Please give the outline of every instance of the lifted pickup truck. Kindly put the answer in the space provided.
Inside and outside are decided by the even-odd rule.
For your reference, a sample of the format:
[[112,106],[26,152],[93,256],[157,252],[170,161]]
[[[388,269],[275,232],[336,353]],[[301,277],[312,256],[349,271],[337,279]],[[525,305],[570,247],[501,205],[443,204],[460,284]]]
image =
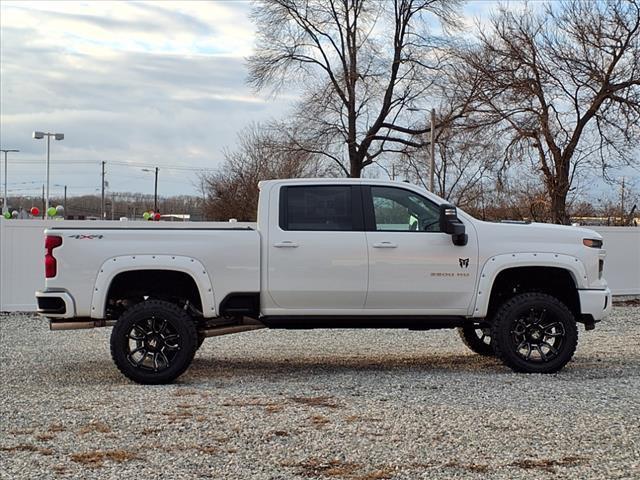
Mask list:
[[113,360],[123,374],[138,383],[153,384],[171,382],[187,369],[204,338],[266,327],[296,329],[329,328],[406,328],[416,330],[457,328],[468,348],[481,355],[495,355],[517,372],[547,373],[559,371],[573,357],[577,344],[577,321],[589,330],[611,310],[611,294],[602,275],[605,253],[600,235],[588,229],[544,224],[489,223],[473,218],[424,189],[405,183],[358,179],[305,180],[276,180],[261,182],[257,228],[224,222],[219,228],[90,228],[52,228],[45,231],[45,289],[36,293],[39,314],[49,318],[51,330],[113,326],[110,343]]

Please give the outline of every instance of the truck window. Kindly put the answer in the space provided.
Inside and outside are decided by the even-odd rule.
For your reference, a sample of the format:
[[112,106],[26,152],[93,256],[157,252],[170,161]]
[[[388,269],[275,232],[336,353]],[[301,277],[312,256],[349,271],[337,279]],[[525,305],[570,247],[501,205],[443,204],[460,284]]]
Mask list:
[[439,208],[434,203],[411,191],[399,188],[389,187],[376,187],[371,188],[376,231],[416,231],[439,232]]
[[352,190],[352,186],[293,186],[281,188],[280,227],[284,230],[311,231],[350,231],[362,229],[354,225],[354,210]]

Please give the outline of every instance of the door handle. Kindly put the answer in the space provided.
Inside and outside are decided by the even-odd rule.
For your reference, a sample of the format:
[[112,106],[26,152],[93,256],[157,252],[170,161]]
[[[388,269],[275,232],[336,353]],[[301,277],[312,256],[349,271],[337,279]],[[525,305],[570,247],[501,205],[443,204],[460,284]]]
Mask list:
[[273,246],[277,248],[297,248],[298,244],[292,241],[288,241],[286,240],[284,241],[275,243]]
[[384,241],[382,242],[374,243],[373,246],[373,248],[397,248],[397,244],[388,241]]

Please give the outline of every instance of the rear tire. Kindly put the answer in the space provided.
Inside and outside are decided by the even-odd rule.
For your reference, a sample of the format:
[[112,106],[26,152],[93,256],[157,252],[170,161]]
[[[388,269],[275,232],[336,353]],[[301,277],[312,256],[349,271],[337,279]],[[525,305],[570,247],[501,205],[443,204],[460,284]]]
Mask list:
[[494,351],[491,342],[491,336],[490,327],[487,325],[467,325],[458,328],[458,333],[464,344],[472,351],[480,355],[487,356],[494,356]]
[[572,312],[560,301],[551,295],[540,293],[525,293],[514,296],[504,303],[495,314],[491,327],[492,343],[496,356],[514,371],[526,373],[554,373],[563,368],[572,358],[577,346],[578,334],[576,322]]
[[186,311],[171,303],[159,300],[146,300],[130,308],[123,313],[112,330],[111,339],[111,353],[114,363],[124,375],[135,382],[142,384],[163,384],[172,382],[188,368],[194,356],[198,342],[198,335],[194,321]]

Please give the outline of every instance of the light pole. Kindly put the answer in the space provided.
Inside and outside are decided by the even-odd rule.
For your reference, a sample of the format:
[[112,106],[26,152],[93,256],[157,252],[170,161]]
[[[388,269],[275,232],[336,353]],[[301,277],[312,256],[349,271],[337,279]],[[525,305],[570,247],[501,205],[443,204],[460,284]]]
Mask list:
[[7,200],[7,156],[8,152],[20,152],[16,149],[0,149],[1,152],[4,152],[4,199],[2,211],[3,214],[8,211]]
[[[159,168],[155,166],[155,172],[154,193],[154,213],[158,213],[157,197],[158,179],[158,174]],[[148,172],[152,172],[153,170],[145,168],[141,171]]]
[[50,139],[52,136],[57,140],[64,140],[64,133],[51,133],[47,132],[33,131],[33,139],[43,139],[46,135],[47,139],[47,150],[46,173],[46,196],[45,211],[45,215],[48,210],[49,206],[49,194],[50,172]]

